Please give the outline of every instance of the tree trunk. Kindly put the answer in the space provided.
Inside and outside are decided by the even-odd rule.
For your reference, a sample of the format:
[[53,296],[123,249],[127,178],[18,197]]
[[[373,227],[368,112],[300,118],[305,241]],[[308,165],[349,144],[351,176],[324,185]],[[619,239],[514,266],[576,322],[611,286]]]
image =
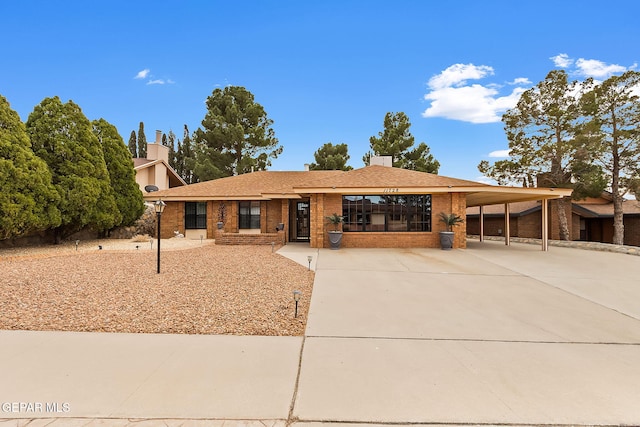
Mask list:
[[568,197],[559,198],[557,203],[558,209],[559,226],[560,238],[562,240],[571,240],[570,229],[569,231],[568,220],[566,213],[568,205],[571,203],[571,198]]
[[624,245],[624,234],[623,211],[623,202],[624,198],[618,193],[614,193],[613,196],[614,211],[613,230],[613,244],[620,245]]

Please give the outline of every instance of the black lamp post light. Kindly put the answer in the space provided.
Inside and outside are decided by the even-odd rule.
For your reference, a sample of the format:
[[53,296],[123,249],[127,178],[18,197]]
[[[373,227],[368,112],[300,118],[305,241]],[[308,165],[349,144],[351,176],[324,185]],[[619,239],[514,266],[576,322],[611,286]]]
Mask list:
[[157,273],[160,274],[160,253],[161,231],[161,216],[166,205],[162,200],[157,200],[154,204],[155,211],[157,215]]
[[297,318],[298,314],[298,304],[301,296],[301,292],[297,290],[294,290],[293,292],[293,296],[295,303],[295,316],[293,317]]

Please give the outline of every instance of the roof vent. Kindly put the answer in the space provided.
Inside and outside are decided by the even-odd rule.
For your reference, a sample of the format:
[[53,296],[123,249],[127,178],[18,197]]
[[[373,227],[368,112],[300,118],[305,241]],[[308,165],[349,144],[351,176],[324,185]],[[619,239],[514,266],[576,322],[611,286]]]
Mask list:
[[393,167],[393,156],[378,156],[372,155],[370,158],[370,165],[377,165],[389,167]]
[[306,163],[304,165],[304,171],[310,171],[310,164]]

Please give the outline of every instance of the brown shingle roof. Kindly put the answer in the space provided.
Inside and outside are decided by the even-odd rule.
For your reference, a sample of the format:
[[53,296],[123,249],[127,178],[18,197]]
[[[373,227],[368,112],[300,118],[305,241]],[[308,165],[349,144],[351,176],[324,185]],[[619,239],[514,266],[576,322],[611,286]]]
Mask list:
[[450,187],[465,186],[481,187],[487,185],[476,182],[427,173],[398,168],[389,167],[377,165],[373,165],[362,168],[340,173],[340,175],[328,177],[322,180],[311,181],[303,184],[294,185],[297,188],[352,188],[411,187]]
[[294,195],[293,186],[328,177],[342,174],[342,171],[260,171],[198,183],[154,193],[154,197],[173,198],[200,198],[211,197],[232,199],[237,198],[261,198],[263,194]]
[[[600,217],[613,217],[614,211],[613,203],[601,204],[590,204],[574,203],[582,208],[587,210]],[[640,202],[633,200],[625,200],[623,203],[623,211],[625,215],[634,214],[640,214]]]

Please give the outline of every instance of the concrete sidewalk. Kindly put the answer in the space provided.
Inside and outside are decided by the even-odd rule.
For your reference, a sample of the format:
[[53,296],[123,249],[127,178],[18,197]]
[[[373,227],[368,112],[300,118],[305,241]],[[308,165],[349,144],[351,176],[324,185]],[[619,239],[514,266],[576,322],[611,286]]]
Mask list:
[[[506,246],[498,242],[470,242],[467,250],[442,251],[433,249],[366,249],[316,250],[304,245],[287,245],[278,252],[305,266],[310,255],[316,276],[305,337],[247,337],[0,331],[0,364],[4,367],[0,389],[0,426],[18,426],[35,419],[29,426],[220,426],[277,427],[293,424],[302,427],[317,427],[323,423],[340,424],[555,425],[640,425],[640,268],[637,256],[552,247],[548,253],[528,245]],[[49,411],[21,410],[20,403],[39,403]]]

